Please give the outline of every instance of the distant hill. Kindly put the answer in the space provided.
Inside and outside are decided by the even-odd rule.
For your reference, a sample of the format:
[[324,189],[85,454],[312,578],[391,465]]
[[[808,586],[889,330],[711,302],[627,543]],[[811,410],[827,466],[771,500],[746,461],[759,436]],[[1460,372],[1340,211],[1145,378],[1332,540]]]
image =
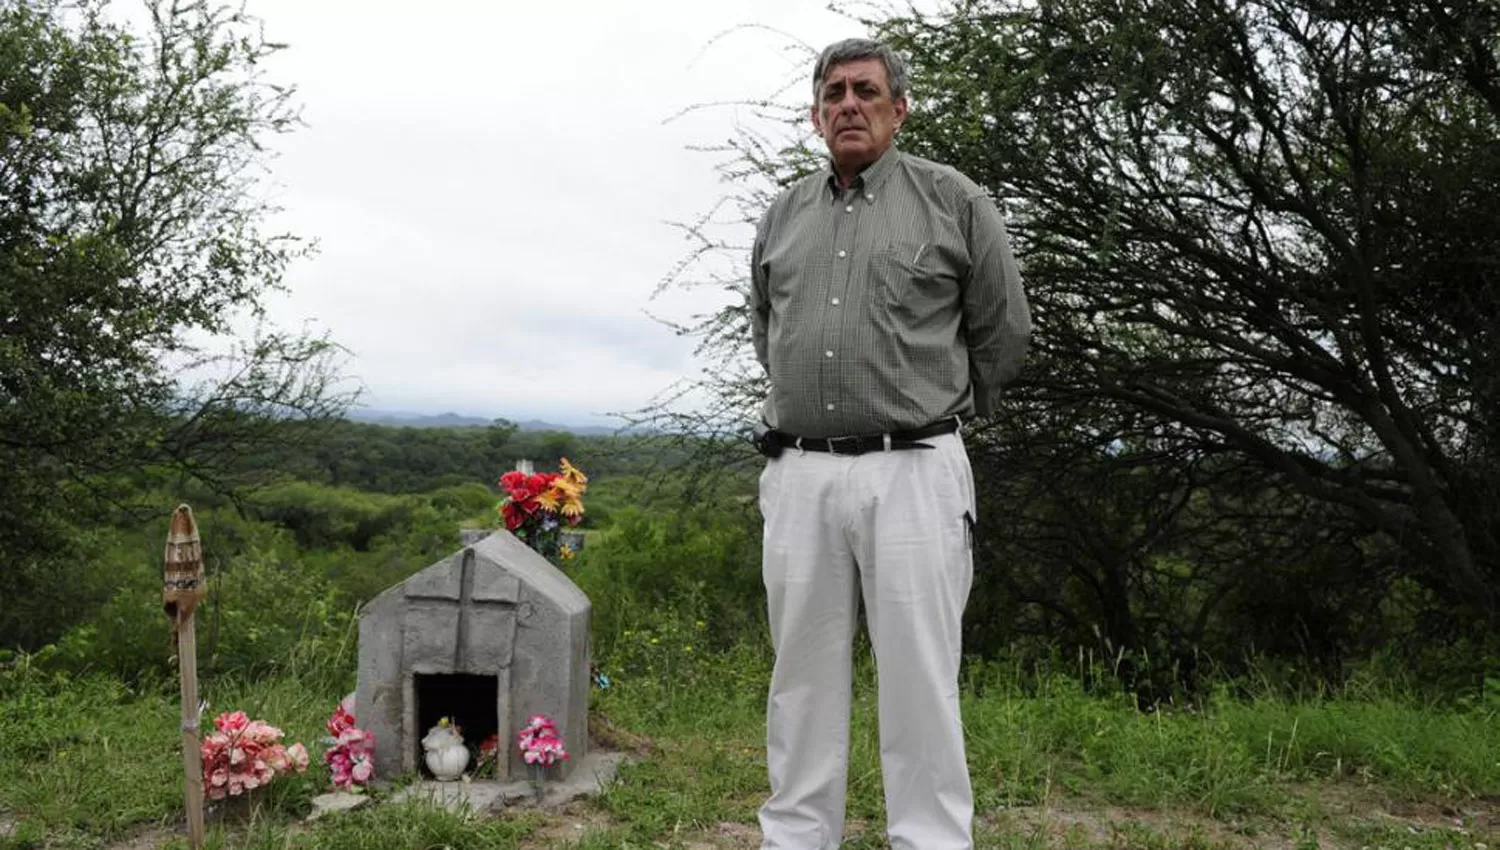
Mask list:
[[619,428],[607,426],[586,426],[564,425],[538,420],[530,420],[515,423],[521,431],[566,431],[582,436],[607,436],[616,434],[620,432]]
[[[361,408],[348,411],[346,417],[351,421],[395,427],[433,428],[484,427],[493,423],[492,419],[462,415],[451,411],[434,415]],[[582,436],[607,436],[617,433],[618,429],[607,426],[576,426],[534,419],[514,422],[521,431],[555,431],[568,432]]]
[[346,417],[352,421],[383,425],[409,427],[482,427],[490,425],[492,420],[480,417],[464,416],[451,412],[434,415],[419,414],[371,409],[353,409],[347,412]]

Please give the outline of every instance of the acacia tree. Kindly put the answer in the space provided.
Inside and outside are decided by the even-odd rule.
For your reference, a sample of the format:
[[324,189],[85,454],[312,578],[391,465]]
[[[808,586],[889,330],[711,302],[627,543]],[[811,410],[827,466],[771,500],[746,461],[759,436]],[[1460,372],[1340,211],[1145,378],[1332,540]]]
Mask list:
[[[994,501],[976,582],[976,630],[992,644],[1028,618],[1053,636],[1102,632],[1114,643],[1155,644],[1175,630],[1190,640],[1290,625],[1332,663],[1372,622],[1393,581],[1417,582],[1449,626],[1493,624],[1500,611],[1500,267],[1500,58],[1500,10],[1481,0],[1332,3],[1294,0],[955,0],[932,14],[903,12],[864,22],[912,60],[914,104],[899,143],[970,174],[1005,205],[1037,321],[1031,360],[996,416],[975,426],[970,451]],[[745,364],[749,326],[739,299],[692,327],[711,366],[698,386],[718,402],[712,421],[732,429],[752,419],[764,378]],[[806,169],[810,149],[800,127],[779,141],[744,133],[725,147],[733,217],[754,222],[772,191]],[[788,126],[806,110],[797,106],[770,114]],[[705,236],[701,250],[743,249]],[[742,293],[744,280],[708,280]]]
[[1493,224],[1500,215],[1499,13],[1489,2],[1324,4],[1297,0],[1050,0],[1035,4],[973,1],[956,4],[942,27],[920,17],[886,22],[891,35],[912,57],[927,96],[906,133],[920,150],[956,163],[1010,203],[1041,328],[1033,391],[1095,394],[1166,423],[1158,438],[1199,452],[1239,457],[1312,499],[1342,506],[1407,552],[1406,570],[1450,606],[1490,621],[1500,612],[1500,549],[1496,453],[1500,248]]
[[258,64],[276,50],[241,13],[201,0],[156,0],[145,5],[150,21],[143,34],[106,17],[104,0],[0,0],[0,467],[0,597],[0,645],[35,642],[37,624],[65,620],[55,607],[69,581],[58,570],[70,520],[108,494],[110,476],[153,465],[219,483],[258,448],[287,437],[286,420],[318,421],[339,410],[347,398],[338,391],[328,341],[264,330],[229,354],[206,354],[189,341],[229,332],[236,317],[252,316],[303,243],[262,230],[271,208],[259,183],[267,140],[297,123],[291,89],[270,84],[259,75]]

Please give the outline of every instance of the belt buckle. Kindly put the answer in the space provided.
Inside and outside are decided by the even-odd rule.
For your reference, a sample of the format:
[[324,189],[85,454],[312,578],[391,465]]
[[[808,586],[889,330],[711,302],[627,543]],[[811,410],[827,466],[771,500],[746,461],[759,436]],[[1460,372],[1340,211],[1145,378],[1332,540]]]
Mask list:
[[[846,436],[842,437],[833,437],[826,440],[829,453],[832,455],[845,455],[852,456],[860,453],[860,438],[856,436]],[[842,451],[838,448],[841,443],[848,446],[848,451]]]

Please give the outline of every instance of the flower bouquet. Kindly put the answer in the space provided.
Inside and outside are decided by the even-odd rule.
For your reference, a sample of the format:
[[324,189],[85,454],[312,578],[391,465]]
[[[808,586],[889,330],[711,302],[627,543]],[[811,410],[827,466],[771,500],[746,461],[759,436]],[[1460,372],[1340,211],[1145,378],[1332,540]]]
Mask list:
[[498,734],[490,734],[478,746],[475,761],[474,778],[493,778],[498,770],[498,759],[500,752],[499,739]]
[[550,560],[570,560],[576,553],[569,547],[560,543],[560,532],[566,526],[576,526],[581,522],[585,511],[582,498],[587,489],[588,478],[566,459],[561,458],[559,473],[528,473],[517,471],[506,473],[498,481],[505,494],[497,509],[506,528],[534,550]]
[[548,716],[539,714],[532,717],[517,734],[522,760],[533,768],[533,790],[539,802],[542,796],[542,776],[545,769],[569,758],[561,736],[554,722]]
[[288,747],[281,743],[283,731],[260,720],[250,720],[244,711],[221,713],[214,721],[215,731],[207,735],[200,746],[205,791],[208,799],[217,800],[239,796],[271,782],[278,774],[291,770],[301,772],[306,770],[309,760],[306,748],[298,742]]
[[355,718],[351,710],[350,699],[346,699],[340,702],[325,725],[331,737],[324,739],[327,745],[322,758],[329,769],[333,786],[341,790],[358,792],[363,788],[373,775],[374,739],[372,734],[355,726]]

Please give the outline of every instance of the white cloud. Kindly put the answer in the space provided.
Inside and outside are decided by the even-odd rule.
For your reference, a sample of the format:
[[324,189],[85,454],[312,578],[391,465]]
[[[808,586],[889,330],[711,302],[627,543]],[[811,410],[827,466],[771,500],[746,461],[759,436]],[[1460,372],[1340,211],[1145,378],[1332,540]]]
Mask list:
[[268,67],[273,79],[297,85],[307,127],[277,141],[271,177],[284,212],[275,225],[319,241],[320,252],[289,269],[288,293],[269,302],[271,319],[289,328],[311,321],[355,354],[348,370],[369,388],[368,405],[419,412],[592,420],[589,414],[638,408],[679,379],[697,373],[689,343],[643,315],[646,309],[680,320],[724,301],[725,293],[674,294],[650,303],[651,292],[691,246],[667,221],[694,219],[726,191],[713,171],[715,156],[687,150],[688,145],[722,143],[743,111],[708,109],[668,123],[665,119],[694,104],[762,97],[805,71],[806,54],[766,27],[816,45],[859,32],[857,24],[805,1],[619,3],[585,0],[555,4],[442,0],[420,4],[339,0],[249,0],[248,11],[264,21],[268,38],[291,45]]

